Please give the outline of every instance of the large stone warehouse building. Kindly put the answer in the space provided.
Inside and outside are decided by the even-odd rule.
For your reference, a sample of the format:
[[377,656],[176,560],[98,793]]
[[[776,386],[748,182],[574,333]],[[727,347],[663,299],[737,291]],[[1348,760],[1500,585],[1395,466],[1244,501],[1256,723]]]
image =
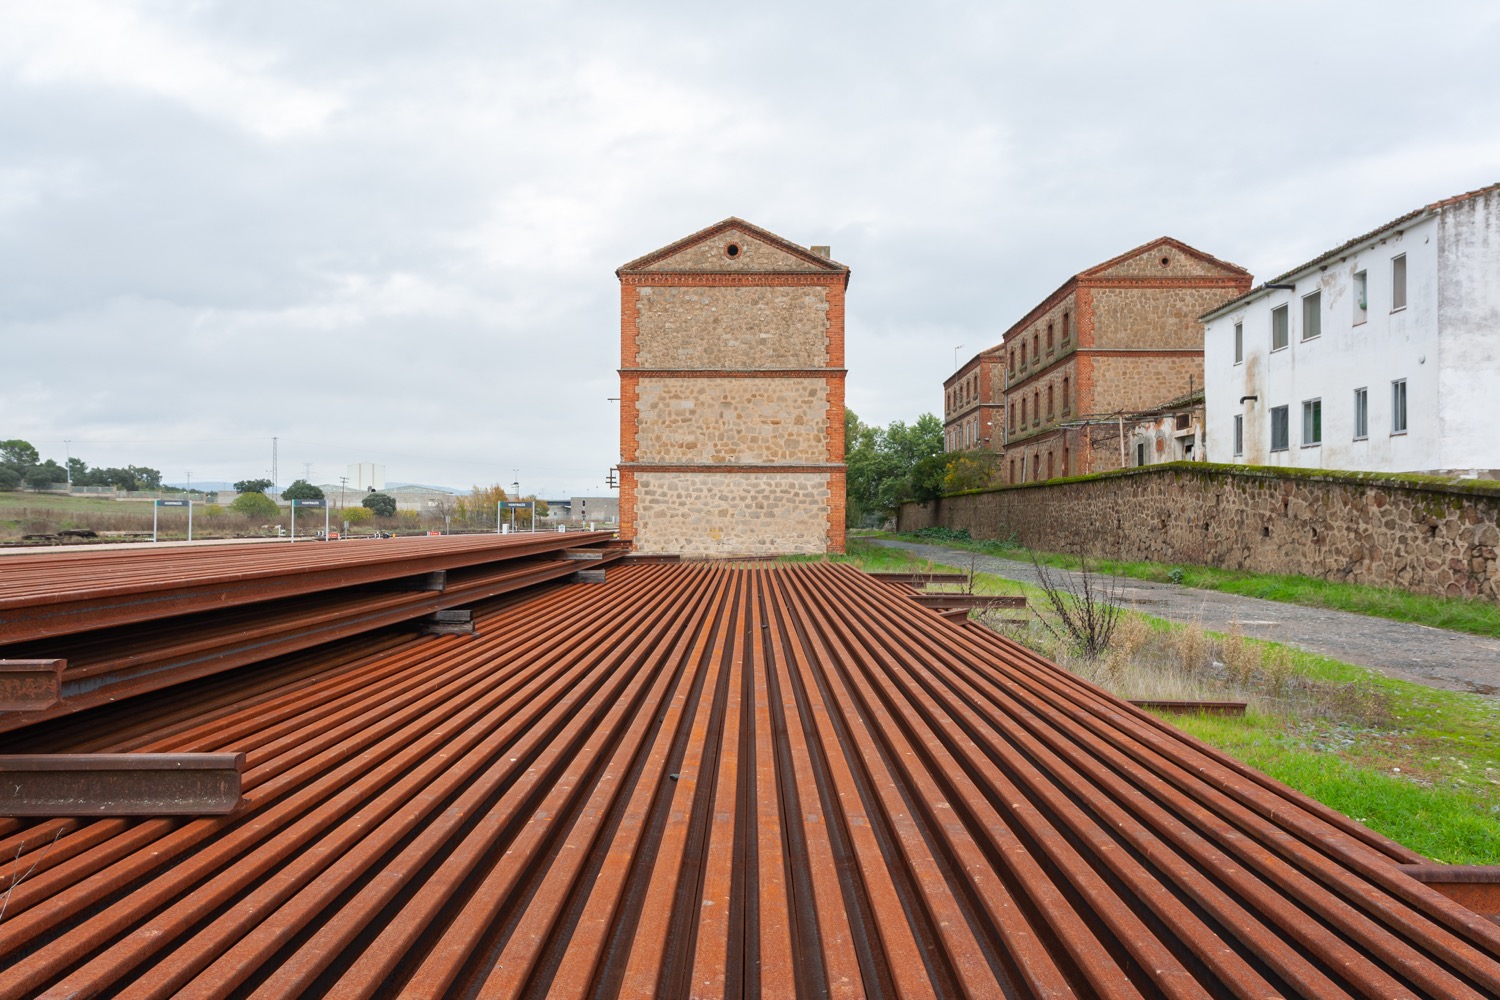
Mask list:
[[844,547],[845,485],[844,446],[844,299],[850,269],[830,259],[828,247],[806,248],[732,217],[631,262],[617,271],[621,286],[621,392],[620,533],[637,551],[695,556],[841,552]]

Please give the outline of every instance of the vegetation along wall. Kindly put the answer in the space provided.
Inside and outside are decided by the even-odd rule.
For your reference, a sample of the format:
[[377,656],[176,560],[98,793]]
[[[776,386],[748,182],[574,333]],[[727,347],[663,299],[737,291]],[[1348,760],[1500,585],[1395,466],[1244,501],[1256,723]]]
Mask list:
[[905,503],[898,514],[898,530],[909,531],[935,525],[967,530],[976,538],[1009,539],[1044,551],[1079,552],[1103,558],[1197,564],[1267,573],[1294,574],[1346,582],[1405,588],[1416,592],[1500,599],[1500,483],[1409,475],[1265,468],[1186,462],[953,495],[927,503]]

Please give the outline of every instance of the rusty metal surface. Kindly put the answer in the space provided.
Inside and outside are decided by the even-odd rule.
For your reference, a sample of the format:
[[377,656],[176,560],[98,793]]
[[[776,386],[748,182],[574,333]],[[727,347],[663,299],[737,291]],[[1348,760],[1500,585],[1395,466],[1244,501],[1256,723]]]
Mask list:
[[[56,698],[45,699],[44,676],[23,671],[13,685],[0,667],[0,693],[32,694],[30,706],[0,701],[0,732],[321,644],[574,574],[577,562],[559,557],[569,550],[533,552],[534,546],[483,546],[487,560],[473,564],[472,546],[461,552],[467,564],[445,572],[442,588],[372,585],[342,587],[212,611],[176,614],[177,604],[156,604],[156,618],[100,629],[0,646],[0,657],[54,657],[67,663],[56,683]],[[588,565],[610,565],[624,557],[612,549]],[[304,546],[310,560],[320,560],[324,546]],[[37,606],[53,606],[45,594],[33,596]],[[25,616],[28,606],[16,606],[11,613]],[[426,582],[431,574],[406,579]],[[424,545],[441,539],[414,539]]]
[[358,544],[308,542],[303,545],[228,545],[154,550],[46,551],[7,558],[0,576],[0,643],[12,643],[159,618],[346,587],[398,580],[493,561],[499,552],[506,558],[553,553],[606,543],[612,536],[603,532],[398,538]]
[[1500,994],[1500,928],[1400,869],[1427,860],[1251,770],[998,636],[943,618],[846,565],[620,565],[603,585],[568,585],[475,607],[478,637],[371,634],[0,736],[0,750],[31,744],[56,752],[245,752],[244,804],[234,815],[193,819],[0,820],[0,884],[14,884],[0,928],[0,996],[589,996],[1492,997]]
[[0,659],[0,712],[42,710],[57,704],[61,699],[61,677],[66,662],[60,658],[18,659]]
[[244,753],[161,753],[0,755],[0,817],[161,816],[223,815],[239,805]]

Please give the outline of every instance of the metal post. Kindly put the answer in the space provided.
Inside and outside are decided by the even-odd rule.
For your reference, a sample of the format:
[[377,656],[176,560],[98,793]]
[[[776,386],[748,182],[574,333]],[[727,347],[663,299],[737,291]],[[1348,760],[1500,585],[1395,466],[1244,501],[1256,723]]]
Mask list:
[[530,529],[533,534],[537,531],[536,514],[536,501],[533,499],[530,506],[530,515],[531,519],[530,524]]
[[158,532],[159,504],[155,500],[153,503],[153,545],[158,541]]
[[192,517],[193,503],[191,497],[188,500],[188,526],[187,539],[190,543],[192,540]]
[[329,508],[325,499],[325,504],[324,508],[325,512],[325,526],[324,539],[325,541],[329,540],[329,530],[330,526],[329,517]]
[[501,534],[501,512],[503,501],[497,501],[497,521],[496,534]]
[[293,498],[290,502],[290,517],[291,527],[289,544],[294,544],[295,540],[295,520],[297,504],[297,500]]

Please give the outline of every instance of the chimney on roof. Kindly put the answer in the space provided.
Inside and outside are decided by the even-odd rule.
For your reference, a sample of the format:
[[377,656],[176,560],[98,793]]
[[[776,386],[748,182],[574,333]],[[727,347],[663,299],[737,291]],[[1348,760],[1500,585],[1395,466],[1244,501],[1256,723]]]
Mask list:
[[810,247],[810,251],[814,254],[822,257],[826,259],[831,259],[831,246],[814,246]]

